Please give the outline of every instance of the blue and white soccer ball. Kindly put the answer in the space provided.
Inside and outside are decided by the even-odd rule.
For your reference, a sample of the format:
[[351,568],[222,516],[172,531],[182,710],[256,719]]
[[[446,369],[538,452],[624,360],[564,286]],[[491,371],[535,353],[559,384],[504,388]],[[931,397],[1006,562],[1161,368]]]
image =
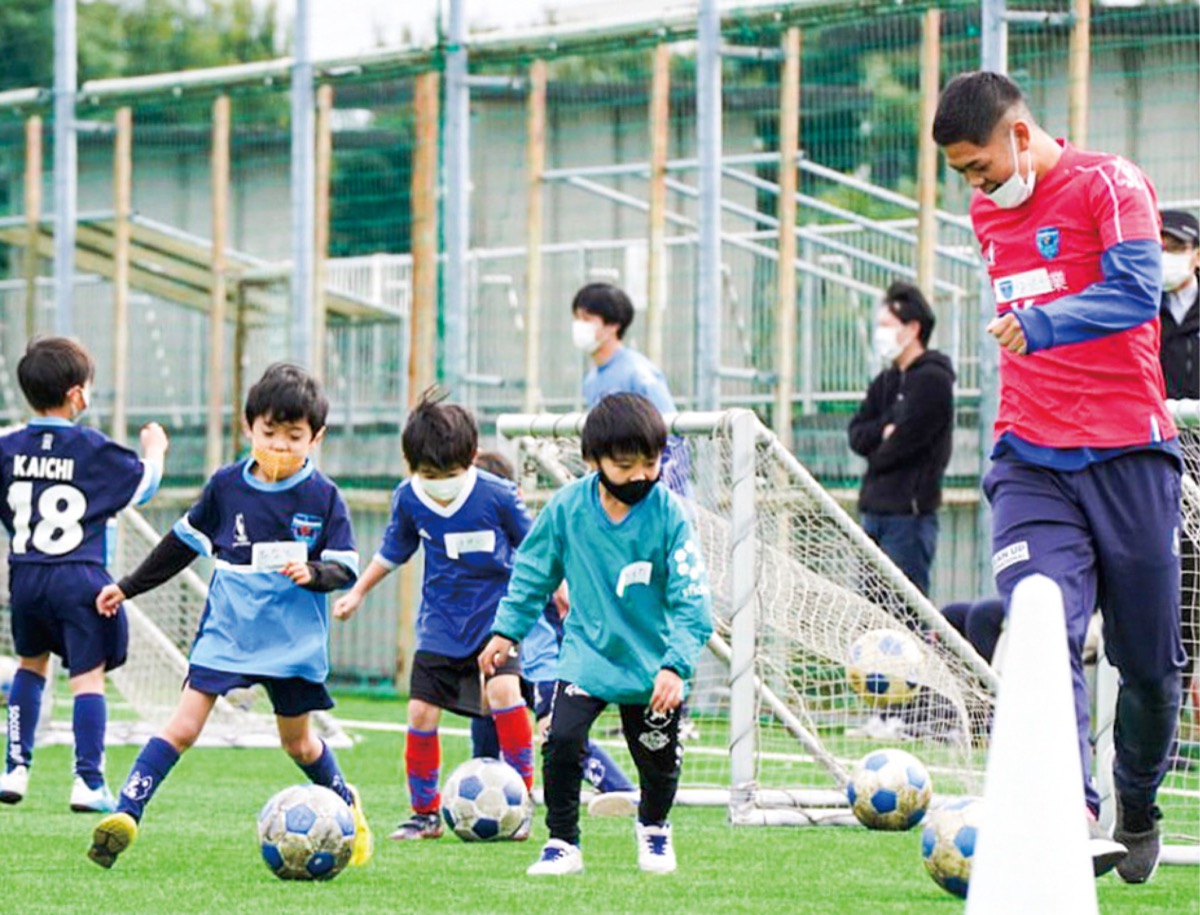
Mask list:
[[895,831],[907,830],[922,820],[932,797],[932,782],[926,767],[913,755],[899,749],[881,749],[868,754],[856,766],[847,785],[847,797],[857,819],[868,828]]
[[442,791],[442,813],[446,823],[461,840],[468,841],[489,841],[507,839],[532,820],[533,806],[522,777],[505,762],[493,758],[481,757],[471,759],[458,766],[450,775]]
[[900,705],[911,700],[918,688],[924,665],[924,657],[914,637],[900,630],[876,629],[865,633],[852,643],[847,657],[846,672],[851,688],[872,707]]
[[356,831],[352,810],[340,796],[328,788],[311,784],[303,784],[284,789],[269,800],[259,813],[257,825],[262,857],[267,866],[277,877],[287,880],[330,880],[342,871],[350,860]]
[[6,706],[8,696],[11,689],[13,679],[19,666],[19,663],[16,658],[5,655],[0,655],[0,707]]
[[922,833],[921,850],[925,865],[933,880],[944,889],[958,897],[966,898],[974,854],[983,812],[983,801],[967,797],[930,812]]

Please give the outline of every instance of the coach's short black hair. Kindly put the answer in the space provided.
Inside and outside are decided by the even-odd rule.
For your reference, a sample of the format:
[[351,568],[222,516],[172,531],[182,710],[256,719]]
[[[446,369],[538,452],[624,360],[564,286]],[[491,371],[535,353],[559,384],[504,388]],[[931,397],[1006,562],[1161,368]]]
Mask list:
[[314,436],[325,427],[329,406],[319,381],[301,367],[291,363],[279,362],[269,366],[258,381],[250,389],[245,400],[244,413],[246,424],[251,425],[261,416],[275,422],[295,422],[306,419]]
[[481,451],[476,454],[474,461],[475,466],[503,479],[515,482],[516,476],[513,466],[503,455],[493,451]]
[[95,365],[88,351],[76,341],[61,337],[38,337],[29,342],[17,368],[18,381],[26,399],[34,410],[40,412],[61,407],[66,400],[68,391],[77,386],[85,385],[94,378]]
[[622,458],[637,456],[651,458],[659,456],[665,449],[667,432],[663,419],[657,408],[645,396],[629,393],[614,393],[603,398],[587,415],[583,428],[581,445],[583,458],[590,461],[598,461],[601,457]]
[[402,436],[402,450],[410,469],[415,472],[423,465],[443,472],[470,467],[476,454],[478,442],[478,431],[473,417],[467,409],[457,404],[445,402],[446,394],[433,387],[426,390],[408,418]]
[[997,125],[1014,106],[1024,106],[1024,96],[1019,87],[1005,75],[988,71],[975,71],[956,75],[944,88],[939,100],[932,128],[934,141],[941,147],[964,141],[982,147],[988,143]]
[[606,283],[591,283],[583,287],[576,293],[572,302],[572,314],[582,312],[597,316],[606,324],[618,326],[617,336],[620,340],[634,319],[634,310],[631,300],[625,292],[617,286]]
[[895,281],[887,289],[884,298],[884,306],[904,324],[916,320],[920,323],[919,337],[922,344],[927,346],[936,322],[934,314],[924,295],[916,285],[902,281]]

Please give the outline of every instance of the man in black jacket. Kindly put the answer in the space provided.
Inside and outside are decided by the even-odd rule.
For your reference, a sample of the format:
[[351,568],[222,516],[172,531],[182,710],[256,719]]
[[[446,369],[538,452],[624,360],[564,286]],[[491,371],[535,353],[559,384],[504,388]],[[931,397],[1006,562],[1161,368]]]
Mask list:
[[928,593],[931,567],[936,547],[942,478],[949,461],[952,444],[954,371],[946,355],[926,348],[936,320],[921,290],[910,283],[895,282],[888,289],[877,314],[874,336],[875,351],[885,366],[868,387],[866,397],[851,421],[848,432],[851,449],[868,459],[859,497],[859,508],[863,529],[923,593]]
[[1200,278],[1200,223],[1192,213],[1176,210],[1166,210],[1161,213],[1162,220],[1163,264],[1163,297],[1160,311],[1161,325],[1161,359],[1168,399],[1200,399]]

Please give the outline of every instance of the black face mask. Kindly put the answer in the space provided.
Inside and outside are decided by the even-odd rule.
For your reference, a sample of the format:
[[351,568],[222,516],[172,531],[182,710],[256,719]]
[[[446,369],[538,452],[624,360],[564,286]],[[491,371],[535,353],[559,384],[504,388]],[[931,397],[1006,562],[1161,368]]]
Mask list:
[[609,479],[601,468],[598,472],[600,482],[609,493],[620,502],[630,506],[634,505],[641,501],[647,496],[659,479],[639,480],[618,484]]

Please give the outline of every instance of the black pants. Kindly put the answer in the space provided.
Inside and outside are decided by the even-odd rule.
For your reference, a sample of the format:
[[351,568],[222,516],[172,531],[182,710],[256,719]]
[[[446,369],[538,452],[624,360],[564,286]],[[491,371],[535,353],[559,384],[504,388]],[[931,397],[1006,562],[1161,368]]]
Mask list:
[[[555,689],[546,743],[543,750],[543,781],[547,808],[546,823],[551,837],[577,845],[579,837],[579,798],[588,733],[592,724],[609,703],[589,695],[573,684],[559,680]],[[643,823],[662,823],[667,820],[677,789],[682,759],[682,747],[678,740],[679,710],[659,714],[642,705],[619,705],[623,732],[639,776],[641,795],[637,816]]]

